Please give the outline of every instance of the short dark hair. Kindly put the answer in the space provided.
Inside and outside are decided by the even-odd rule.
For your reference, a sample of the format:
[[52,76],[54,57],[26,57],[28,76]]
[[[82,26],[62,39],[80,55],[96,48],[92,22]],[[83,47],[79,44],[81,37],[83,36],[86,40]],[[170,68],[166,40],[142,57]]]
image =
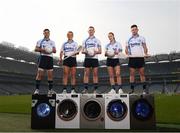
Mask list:
[[135,24],[131,25],[131,28],[137,28],[139,27]]
[[89,28],[91,28],[96,29],[92,26],[89,26]]
[[68,31],[68,33],[72,33],[73,35],[73,32],[72,31]]
[[46,31],[50,32],[50,30],[48,29],[44,29],[43,32],[47,32]]

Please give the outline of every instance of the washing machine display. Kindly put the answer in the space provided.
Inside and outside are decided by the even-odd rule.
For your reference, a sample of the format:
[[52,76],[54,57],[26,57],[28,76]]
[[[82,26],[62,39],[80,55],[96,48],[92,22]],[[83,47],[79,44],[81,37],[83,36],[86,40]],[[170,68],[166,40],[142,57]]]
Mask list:
[[107,113],[110,118],[115,121],[119,121],[125,118],[127,114],[127,105],[119,99],[120,100],[112,100],[108,105],[107,109]]
[[108,129],[130,129],[130,120],[129,103],[129,95],[127,94],[105,94],[105,108],[106,112],[105,117],[105,128]]
[[55,105],[56,95],[32,95],[32,103],[31,120],[31,128],[34,129],[54,129],[55,127]]
[[104,95],[87,94],[83,94],[82,93],[80,102],[81,108],[80,122],[80,126],[81,128],[96,129],[104,129],[105,125],[104,119],[105,115],[104,110],[105,112],[104,105]]
[[135,113],[133,113],[135,117],[136,118],[142,120],[146,120],[152,116],[153,111],[152,107],[148,102],[148,101],[144,99],[139,99],[141,100],[138,100],[134,103],[133,108],[134,109],[133,112]]
[[96,119],[100,116],[102,109],[101,111],[101,106],[98,102],[94,101],[88,101],[84,106],[84,113],[87,119],[91,120]]
[[137,95],[133,94],[135,95],[130,95],[130,101],[131,113],[130,117],[131,129],[155,129],[156,126],[155,119],[154,96],[152,95]]
[[42,117],[46,117],[50,114],[50,110],[51,110],[49,105],[45,103],[42,103],[38,105],[37,108],[37,112],[38,116]]
[[57,94],[56,103],[56,128],[79,128],[80,126],[80,95],[78,94]]

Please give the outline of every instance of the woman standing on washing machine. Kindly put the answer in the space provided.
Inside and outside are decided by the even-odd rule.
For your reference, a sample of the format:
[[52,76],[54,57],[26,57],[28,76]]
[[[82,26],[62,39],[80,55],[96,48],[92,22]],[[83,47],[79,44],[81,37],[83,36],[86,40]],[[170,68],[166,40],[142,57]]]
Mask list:
[[[63,44],[60,51],[60,63],[64,62],[63,63],[63,85],[64,85],[63,89],[63,93],[66,93],[68,81],[69,74],[71,77],[71,93],[75,93],[76,76],[76,68],[77,64],[76,57],[76,53],[75,55],[72,54],[74,53],[77,51],[78,45],[73,39],[73,32],[71,31],[70,30],[67,34],[67,36],[68,40],[64,43]],[[64,56],[64,61],[63,58],[63,54]],[[74,55],[73,56],[72,56],[70,55]]]
[[[122,84],[120,72],[120,68],[119,55],[121,51],[122,53],[122,47],[120,43],[115,40],[115,38],[114,33],[110,32],[109,31],[108,37],[110,41],[110,43],[106,45],[105,56],[107,56],[107,61],[106,63],[108,71],[109,77],[111,88],[110,92],[108,93],[123,93],[122,89],[122,85],[120,84]],[[118,89],[116,89],[115,85],[115,81],[114,76],[116,76],[116,78]]]

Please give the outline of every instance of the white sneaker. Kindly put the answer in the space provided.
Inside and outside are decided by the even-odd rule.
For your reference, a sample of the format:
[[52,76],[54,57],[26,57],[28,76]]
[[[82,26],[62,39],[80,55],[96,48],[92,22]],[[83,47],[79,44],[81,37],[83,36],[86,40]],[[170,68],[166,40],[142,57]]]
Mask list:
[[37,89],[34,91],[34,95],[38,95],[39,93],[39,89]]
[[109,92],[109,94],[116,94],[116,91],[113,89],[112,88]]
[[86,89],[85,88],[82,92],[82,94],[84,94],[88,93],[88,90]]
[[97,90],[94,90],[93,92],[94,94],[98,94]]
[[70,92],[73,94],[76,94],[75,90],[74,89]]
[[121,88],[118,90],[118,94],[120,94],[124,93],[122,89]]
[[56,92],[55,91],[51,89],[52,90],[48,90],[48,95],[56,94]]
[[143,95],[145,95],[149,93],[145,90],[143,90]]
[[64,89],[62,93],[65,94],[68,92],[65,90]]

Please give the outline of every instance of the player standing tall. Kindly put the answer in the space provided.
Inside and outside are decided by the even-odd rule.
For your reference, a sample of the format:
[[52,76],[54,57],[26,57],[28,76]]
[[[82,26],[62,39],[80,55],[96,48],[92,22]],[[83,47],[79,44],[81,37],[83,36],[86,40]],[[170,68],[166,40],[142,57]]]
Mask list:
[[[119,53],[122,52],[122,47],[120,43],[116,41],[114,34],[115,33],[109,32],[108,37],[110,41],[109,44],[107,44],[105,52],[105,56],[107,56],[107,63],[106,63],[108,71],[111,88],[111,91],[108,93],[123,93],[122,88],[122,84],[120,72],[120,66],[119,57]],[[114,75],[116,78],[117,83],[118,87],[118,91],[115,87],[115,82]]]
[[146,90],[146,82],[144,69],[145,63],[144,57],[148,56],[148,50],[146,44],[145,38],[139,35],[138,32],[138,26],[136,25],[132,25],[131,28],[132,35],[128,40],[126,43],[126,49],[125,51],[126,53],[129,57],[129,64],[128,64],[130,71],[130,76],[131,92],[129,93],[133,93],[134,92],[135,82],[135,74],[136,68],[139,71],[141,83],[143,84],[143,94],[145,94],[149,91]]
[[64,85],[63,89],[63,93],[66,93],[68,81],[68,77],[71,76],[71,93],[75,93],[76,76],[76,65],[77,67],[76,55],[74,55],[68,58],[63,61],[62,56],[63,58],[63,54],[65,59],[66,57],[70,56],[72,53],[76,52],[77,48],[78,48],[78,44],[73,40],[73,33],[74,32],[70,31],[67,34],[67,36],[68,40],[64,43],[63,44],[60,51],[60,62],[63,62],[63,85]]
[[84,85],[85,89],[84,87],[83,93],[87,93],[89,80],[89,76],[91,68],[92,68],[93,74],[94,91],[95,94],[98,87],[98,68],[99,64],[98,59],[98,54],[101,54],[101,45],[99,40],[94,36],[95,30],[96,29],[92,26],[90,26],[88,30],[89,36],[83,43],[83,47],[82,54],[85,54],[84,67],[85,67],[84,72]]
[[48,29],[44,29],[43,33],[44,37],[44,38],[38,41],[35,48],[35,52],[40,52],[40,56],[38,60],[38,69],[36,79],[36,89],[34,93],[35,94],[39,94],[39,89],[42,78],[44,76],[44,72],[46,69],[48,78],[48,83],[49,89],[48,94],[52,94],[55,92],[51,89],[53,88],[53,53],[57,53],[56,52],[55,42],[51,40],[50,40],[49,36],[50,38],[50,30]]

